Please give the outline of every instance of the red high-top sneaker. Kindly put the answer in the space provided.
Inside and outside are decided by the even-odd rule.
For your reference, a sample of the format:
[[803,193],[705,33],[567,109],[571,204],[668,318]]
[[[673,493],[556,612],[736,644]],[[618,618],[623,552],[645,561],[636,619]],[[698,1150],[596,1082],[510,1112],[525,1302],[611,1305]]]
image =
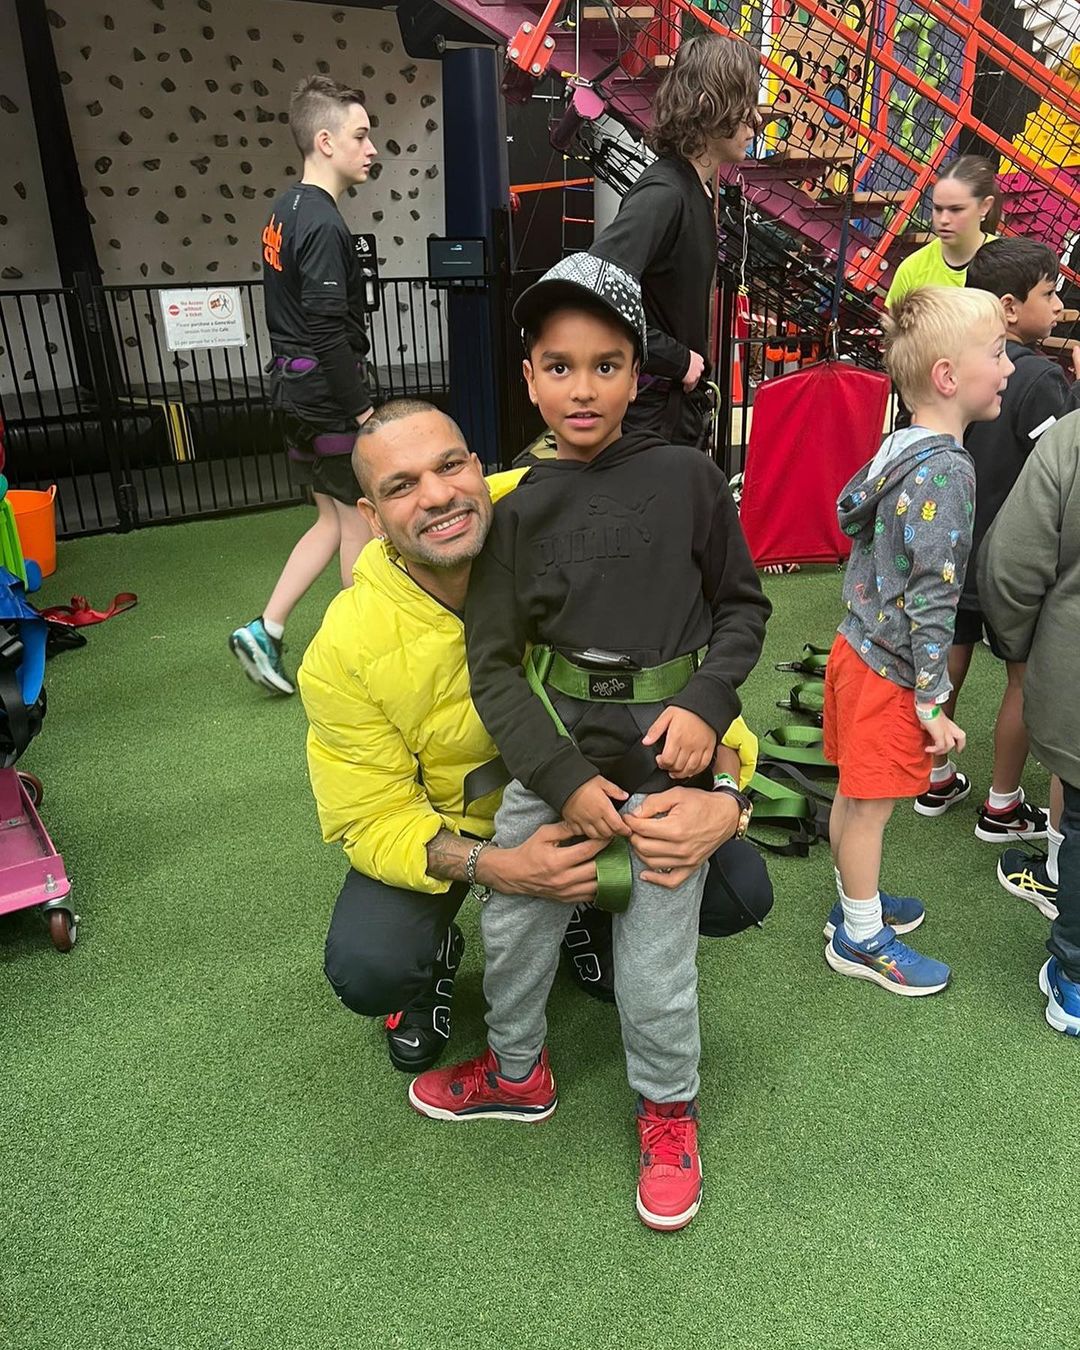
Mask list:
[[530,1123],[547,1119],[558,1105],[557,1090],[545,1049],[528,1077],[520,1082],[506,1079],[499,1074],[496,1056],[489,1048],[482,1056],[444,1069],[432,1069],[415,1078],[409,1088],[409,1102],[419,1112],[434,1119],[453,1121],[495,1118]]
[[700,1207],[702,1191],[702,1171],[697,1142],[697,1101],[657,1104],[640,1097],[637,1114],[638,1131],[641,1150],[639,1181],[636,1202],[637,1210],[645,1225],[657,1230],[672,1231],[684,1227],[692,1220]]

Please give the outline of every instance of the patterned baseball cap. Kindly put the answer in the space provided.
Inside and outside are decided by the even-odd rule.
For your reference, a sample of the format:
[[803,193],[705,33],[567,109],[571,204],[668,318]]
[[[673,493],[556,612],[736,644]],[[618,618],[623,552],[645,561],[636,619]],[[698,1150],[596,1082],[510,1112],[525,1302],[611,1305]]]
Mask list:
[[524,329],[533,330],[545,314],[562,304],[570,304],[586,295],[600,302],[629,329],[638,348],[642,364],[647,356],[646,324],[639,282],[633,275],[611,261],[582,252],[569,255],[556,264],[520,296],[513,309],[513,318]]

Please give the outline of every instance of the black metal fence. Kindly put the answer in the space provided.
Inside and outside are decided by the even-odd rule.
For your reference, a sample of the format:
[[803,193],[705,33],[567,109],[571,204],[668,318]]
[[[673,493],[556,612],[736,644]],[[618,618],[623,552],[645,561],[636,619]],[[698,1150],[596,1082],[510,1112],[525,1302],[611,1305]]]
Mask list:
[[[729,478],[744,471],[752,424],[754,397],[759,384],[826,358],[831,344],[827,314],[816,315],[809,323],[804,308],[786,305],[783,293],[770,286],[740,287],[740,279],[721,270],[718,280],[716,383],[719,391],[714,455]],[[881,329],[860,316],[856,322],[840,329],[834,354],[863,368],[882,369]]]
[[[7,476],[13,487],[42,488],[57,483],[57,533],[67,536],[296,502],[303,496],[291,480],[271,413],[266,365],[270,355],[260,283],[249,281],[166,288],[239,293],[246,340],[240,347],[168,350],[159,286],[100,286],[80,277],[73,287],[0,292],[0,410],[6,426]],[[366,315],[375,383],[379,397],[418,397],[449,407],[451,371],[481,370],[485,345],[494,359],[500,395],[497,418],[499,458],[508,460],[533,430],[515,361],[505,338],[508,297],[496,276],[436,284],[426,278],[382,279],[379,306]],[[455,410],[469,443],[482,432],[469,424],[478,400],[458,400]],[[450,322],[455,295],[482,302],[465,323]]]

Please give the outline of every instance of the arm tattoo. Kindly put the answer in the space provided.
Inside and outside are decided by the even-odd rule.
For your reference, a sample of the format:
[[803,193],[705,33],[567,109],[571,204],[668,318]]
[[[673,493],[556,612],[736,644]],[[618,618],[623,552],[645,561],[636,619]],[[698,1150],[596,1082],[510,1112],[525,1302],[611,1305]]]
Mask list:
[[427,862],[426,871],[433,878],[450,881],[467,881],[466,864],[469,853],[475,841],[463,839],[451,831],[443,828],[426,844]]

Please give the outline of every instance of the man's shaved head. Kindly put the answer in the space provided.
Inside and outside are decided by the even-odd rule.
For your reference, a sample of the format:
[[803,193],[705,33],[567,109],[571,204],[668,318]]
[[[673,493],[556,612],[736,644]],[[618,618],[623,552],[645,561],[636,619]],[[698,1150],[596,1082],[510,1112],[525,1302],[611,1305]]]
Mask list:
[[374,435],[390,424],[410,417],[435,413],[444,417],[452,434],[461,445],[465,444],[464,437],[454,420],[430,403],[423,400],[403,398],[389,401],[374,410],[372,414],[358,429],[357,439],[352,454],[352,467],[365,496],[370,497],[368,478],[370,471],[364,452],[364,440]]

